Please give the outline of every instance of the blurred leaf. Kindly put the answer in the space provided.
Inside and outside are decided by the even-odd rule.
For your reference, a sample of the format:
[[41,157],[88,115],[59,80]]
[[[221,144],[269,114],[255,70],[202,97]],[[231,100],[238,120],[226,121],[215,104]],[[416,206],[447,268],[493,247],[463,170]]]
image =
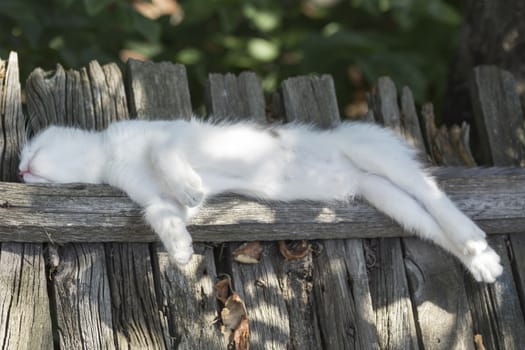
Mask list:
[[161,28],[159,23],[149,19],[137,13],[133,13],[132,17],[133,21],[133,26],[135,30],[139,33],[146,39],[152,42],[156,42],[159,40],[161,32]]
[[266,40],[258,38],[253,38],[248,41],[247,49],[250,55],[256,59],[263,62],[269,62],[274,60],[279,54],[279,50],[276,44]]
[[461,16],[458,11],[448,4],[442,1],[432,0],[434,1],[428,1],[427,7],[427,11],[430,17],[438,21],[451,25],[459,25],[461,21]]
[[86,10],[88,14],[92,16],[97,14],[107,7],[110,4],[116,1],[117,0],[84,0],[84,5]]
[[195,64],[201,60],[202,58],[202,52],[197,49],[193,48],[186,48],[179,51],[179,52],[176,56],[176,61],[181,63],[183,64],[190,65]]
[[19,20],[19,25],[21,30],[21,34],[27,39],[31,47],[35,48],[41,45],[40,38],[41,40],[41,35],[43,31],[42,25],[37,21],[33,19],[28,20],[24,19]]
[[35,20],[34,11],[30,8],[24,2],[15,0],[2,0],[0,3],[0,14],[4,14],[13,19],[20,20]]
[[251,4],[246,4],[243,8],[243,12],[246,18],[247,18],[253,23],[256,28],[262,32],[268,32],[274,30],[279,26],[280,22],[280,14],[275,11],[261,10],[257,8]]
[[162,46],[158,43],[145,42],[137,41],[131,41],[126,41],[124,46],[125,48],[136,52],[147,58],[151,58],[158,54],[162,51]]

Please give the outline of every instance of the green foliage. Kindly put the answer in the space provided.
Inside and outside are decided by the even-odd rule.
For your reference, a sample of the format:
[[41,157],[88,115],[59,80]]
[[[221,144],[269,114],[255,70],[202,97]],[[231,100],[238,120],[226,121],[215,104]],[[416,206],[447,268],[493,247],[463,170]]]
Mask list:
[[342,109],[354,101],[381,75],[390,75],[398,84],[411,86],[417,101],[430,100],[439,101],[444,91],[448,64],[461,19],[457,3],[444,0],[365,0],[323,1],[332,4],[320,6],[321,1],[195,0],[179,3],[184,12],[181,22],[172,16],[162,16],[156,19],[146,18],[134,8],[132,1],[118,0],[1,0],[0,5],[0,28],[4,35],[0,36],[0,57],[6,57],[9,50],[19,51],[23,77],[38,65],[51,70],[57,62],[69,67],[81,67],[94,58],[103,63],[114,61],[119,62],[124,53],[132,52],[145,58],[175,61],[187,64],[194,102],[199,104],[203,84],[209,72],[237,72],[248,69],[256,71],[262,78],[265,90],[274,90],[279,81],[289,76],[314,73],[328,73],[333,74]]

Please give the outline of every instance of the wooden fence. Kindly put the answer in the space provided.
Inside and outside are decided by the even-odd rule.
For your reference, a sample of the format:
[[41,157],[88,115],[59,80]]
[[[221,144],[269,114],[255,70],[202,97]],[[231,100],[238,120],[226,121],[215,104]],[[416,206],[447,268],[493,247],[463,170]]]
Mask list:
[[[434,168],[437,178],[459,207],[491,234],[490,242],[502,256],[505,274],[493,285],[478,284],[465,274],[457,261],[436,247],[408,236],[396,225],[364,203],[340,204],[304,203],[262,203],[235,196],[217,196],[191,223],[190,230],[196,241],[196,255],[185,268],[173,268],[153,235],[143,224],[139,209],[117,190],[104,186],[83,185],[31,185],[15,183],[18,151],[25,137],[25,122],[35,132],[53,123],[100,129],[112,122],[129,118],[150,119],[186,118],[193,113],[184,65],[130,61],[126,67],[125,78],[115,64],[100,66],[96,61],[79,70],[33,71],[25,86],[26,114],[22,113],[17,57],[13,54],[0,64],[0,114],[2,118],[0,204],[0,339],[5,349],[88,349],[139,348],[223,349],[227,347],[217,325],[218,310],[213,288],[218,274],[228,273],[248,309],[251,349],[474,349],[482,343],[489,349],[516,349],[525,348],[525,322],[523,316],[525,281],[525,212],[525,170],[505,167],[525,165],[525,138],[522,109],[510,75],[494,67],[479,67],[473,74],[472,89],[478,132],[482,137],[480,157],[497,168]],[[267,105],[260,82],[252,72],[238,75],[210,74],[205,92],[207,112],[217,118],[240,119],[249,117],[263,124],[270,113],[273,121],[307,121],[326,128],[340,123],[337,102],[331,76],[301,77],[285,80]],[[442,166],[476,165],[469,146],[469,126],[436,128],[431,105],[425,105],[419,119],[410,90],[404,87],[399,95],[391,79],[381,78],[370,98],[370,111],[366,117],[398,130],[429,157],[429,162]],[[283,260],[273,243],[265,243],[265,252],[260,264],[246,265],[231,261],[231,242],[255,239],[272,241],[280,239],[316,239],[315,249],[302,260]]]

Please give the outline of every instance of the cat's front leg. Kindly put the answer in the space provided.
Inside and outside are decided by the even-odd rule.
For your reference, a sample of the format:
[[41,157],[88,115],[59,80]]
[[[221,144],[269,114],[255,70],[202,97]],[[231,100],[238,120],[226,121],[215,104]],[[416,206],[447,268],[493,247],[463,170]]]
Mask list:
[[190,260],[193,253],[192,244],[192,239],[186,228],[186,223],[191,213],[197,209],[190,211],[185,207],[174,201],[169,200],[165,198],[159,188],[158,184],[151,178],[151,172],[143,167],[124,168],[121,174],[133,174],[133,177],[127,176],[115,176],[109,179],[109,184],[119,188],[126,192],[131,199],[142,207],[144,211],[145,219],[159,237],[167,251],[171,260],[177,264],[181,265],[185,264]]
[[186,217],[184,209],[175,204],[168,201],[160,200],[149,204],[144,208],[145,218],[148,223],[158,235],[168,253],[170,260],[179,265],[183,265],[189,262],[193,254],[192,239],[186,228]]

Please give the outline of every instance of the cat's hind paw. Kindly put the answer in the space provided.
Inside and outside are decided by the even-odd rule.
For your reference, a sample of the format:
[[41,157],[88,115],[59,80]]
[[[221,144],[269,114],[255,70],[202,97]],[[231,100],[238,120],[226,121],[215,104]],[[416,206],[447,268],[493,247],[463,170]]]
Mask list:
[[465,243],[464,253],[465,255],[469,255],[476,256],[476,255],[481,254],[488,248],[488,244],[486,240],[483,237],[482,239],[474,240],[470,240],[466,242]]
[[492,248],[488,247],[482,252],[473,256],[468,257],[465,263],[468,269],[471,273],[476,281],[481,282],[491,283],[495,282],[496,278],[500,276],[503,272],[503,268],[500,262],[500,258],[496,252]]

